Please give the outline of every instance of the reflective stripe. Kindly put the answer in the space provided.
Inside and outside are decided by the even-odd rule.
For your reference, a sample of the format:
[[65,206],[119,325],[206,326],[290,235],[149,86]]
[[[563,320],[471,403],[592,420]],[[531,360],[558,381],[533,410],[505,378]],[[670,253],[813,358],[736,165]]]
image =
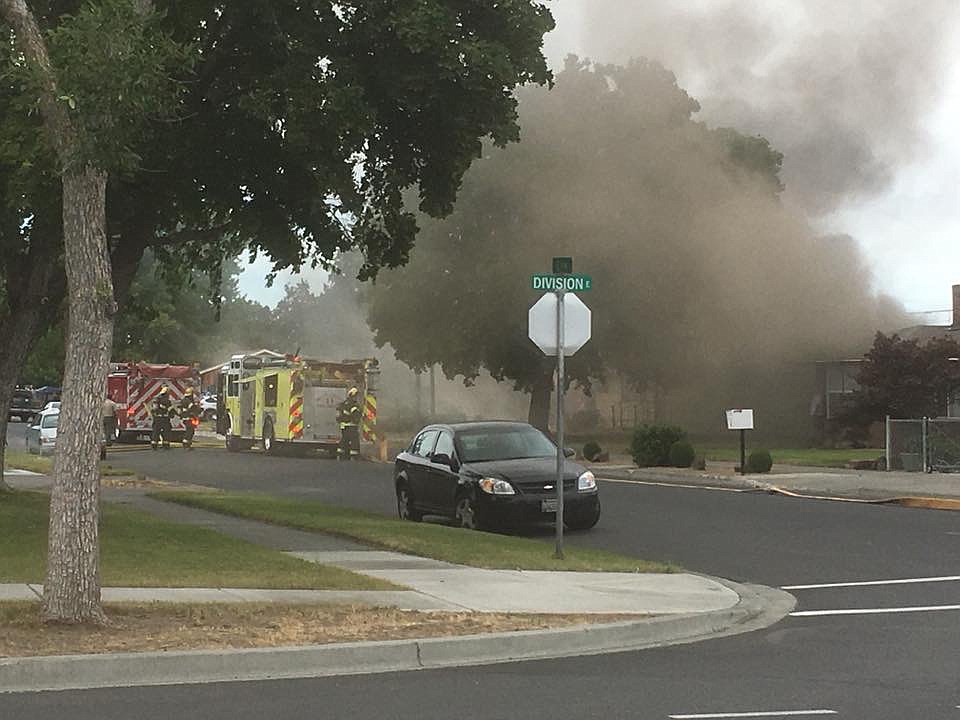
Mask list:
[[301,371],[292,371],[291,376],[290,412],[288,426],[289,435],[291,439],[303,439],[303,399],[302,395],[304,387]]
[[375,429],[377,417],[377,401],[374,395],[368,394],[365,397],[362,425],[362,435],[364,440],[369,441],[376,441],[376,436]]

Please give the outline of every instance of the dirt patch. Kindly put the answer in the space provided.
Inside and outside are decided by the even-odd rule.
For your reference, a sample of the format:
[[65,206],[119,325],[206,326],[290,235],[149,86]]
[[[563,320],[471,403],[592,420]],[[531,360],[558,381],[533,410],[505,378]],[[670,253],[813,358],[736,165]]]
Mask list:
[[5,603],[0,606],[0,657],[17,657],[68,654],[216,649],[237,649],[451,636],[570,627],[576,625],[638,619],[638,615],[532,615],[472,613],[420,612],[357,606],[330,606],[113,604],[105,606],[111,625],[103,628],[43,624],[39,618],[39,603]]
[[138,475],[102,475],[100,482],[101,488],[137,488],[196,491],[210,491],[210,488],[189,483],[185,483],[165,481]]

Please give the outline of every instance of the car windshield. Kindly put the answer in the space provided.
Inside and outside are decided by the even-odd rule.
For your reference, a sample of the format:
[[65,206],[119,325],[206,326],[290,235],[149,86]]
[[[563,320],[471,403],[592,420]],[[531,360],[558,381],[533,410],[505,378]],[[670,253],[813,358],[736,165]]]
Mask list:
[[57,428],[59,415],[58,413],[52,413],[50,414],[44,415],[41,419],[40,427],[46,429],[53,428]]
[[556,455],[556,446],[540,431],[532,427],[511,427],[507,428],[479,428],[458,432],[457,437],[460,447],[462,462],[480,462],[498,460],[551,457]]

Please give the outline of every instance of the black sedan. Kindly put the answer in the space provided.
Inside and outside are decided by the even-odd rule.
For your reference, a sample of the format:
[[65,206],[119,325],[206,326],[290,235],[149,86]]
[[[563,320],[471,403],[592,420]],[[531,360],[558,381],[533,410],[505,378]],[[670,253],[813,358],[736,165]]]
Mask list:
[[[461,527],[480,529],[555,519],[557,507],[556,484],[556,446],[544,433],[525,423],[507,422],[475,422],[449,425],[428,425],[417,434],[408,448],[397,457],[394,474],[398,513],[401,519],[420,521],[424,515],[442,515],[455,519]],[[569,529],[590,529],[599,521],[600,505],[596,481],[592,472],[565,458],[564,471],[564,522]]]

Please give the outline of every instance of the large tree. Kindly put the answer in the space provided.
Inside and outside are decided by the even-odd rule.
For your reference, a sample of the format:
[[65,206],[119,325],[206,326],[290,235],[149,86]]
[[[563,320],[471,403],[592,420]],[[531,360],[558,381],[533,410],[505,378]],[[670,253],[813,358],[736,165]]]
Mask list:
[[[543,424],[550,384],[538,351],[526,338],[527,309],[537,297],[530,289],[530,273],[549,271],[551,255],[573,255],[576,270],[594,276],[594,288],[582,297],[593,311],[593,339],[568,363],[573,377],[583,379],[615,369],[637,385],[650,384],[663,390],[665,419],[688,422],[698,430],[719,428],[722,408],[755,402],[781,406],[795,382],[781,371],[842,351],[879,327],[868,280],[852,244],[843,239],[820,239],[779,200],[781,155],[763,138],[747,136],[729,128],[713,129],[695,119],[699,106],[660,64],[639,60],[625,66],[596,66],[571,57],[550,93],[533,87],[519,91],[522,141],[503,150],[489,148],[467,175],[455,212],[447,219],[427,222],[410,264],[381,274],[373,290],[370,321],[380,343],[390,342],[402,359],[417,368],[440,362],[448,374],[471,375],[482,367],[532,393],[530,418]],[[806,395],[799,404],[794,424],[806,420]]]
[[[405,262],[417,231],[414,215],[403,207],[402,192],[415,187],[421,211],[438,216],[450,210],[463,174],[488,136],[501,145],[517,138],[514,86],[550,79],[541,52],[543,34],[553,26],[549,12],[537,1],[513,0],[492,4],[480,0],[341,3],[259,0],[237,3],[120,0],[36,2],[1,0],[0,10],[18,50],[8,54],[9,66],[29,71],[29,78],[13,85],[4,109],[39,104],[44,142],[38,151],[55,170],[45,191],[23,196],[21,223],[43,205],[62,205],[64,248],[71,291],[66,387],[64,429],[56,463],[51,535],[60,547],[73,542],[76,572],[63,570],[57,555],[49,565],[46,612],[53,619],[76,620],[99,617],[99,585],[96,575],[96,412],[112,327],[114,295],[123,296],[145,249],[152,246],[165,262],[209,269],[215,277],[223,258],[241,247],[267,251],[279,267],[330,263],[338,250],[356,247],[364,253],[363,275]],[[59,500],[77,492],[84,498],[80,513]],[[32,246],[48,239],[32,233],[24,242]],[[87,362],[71,365],[83,346]],[[61,518],[73,529],[61,534]]]

